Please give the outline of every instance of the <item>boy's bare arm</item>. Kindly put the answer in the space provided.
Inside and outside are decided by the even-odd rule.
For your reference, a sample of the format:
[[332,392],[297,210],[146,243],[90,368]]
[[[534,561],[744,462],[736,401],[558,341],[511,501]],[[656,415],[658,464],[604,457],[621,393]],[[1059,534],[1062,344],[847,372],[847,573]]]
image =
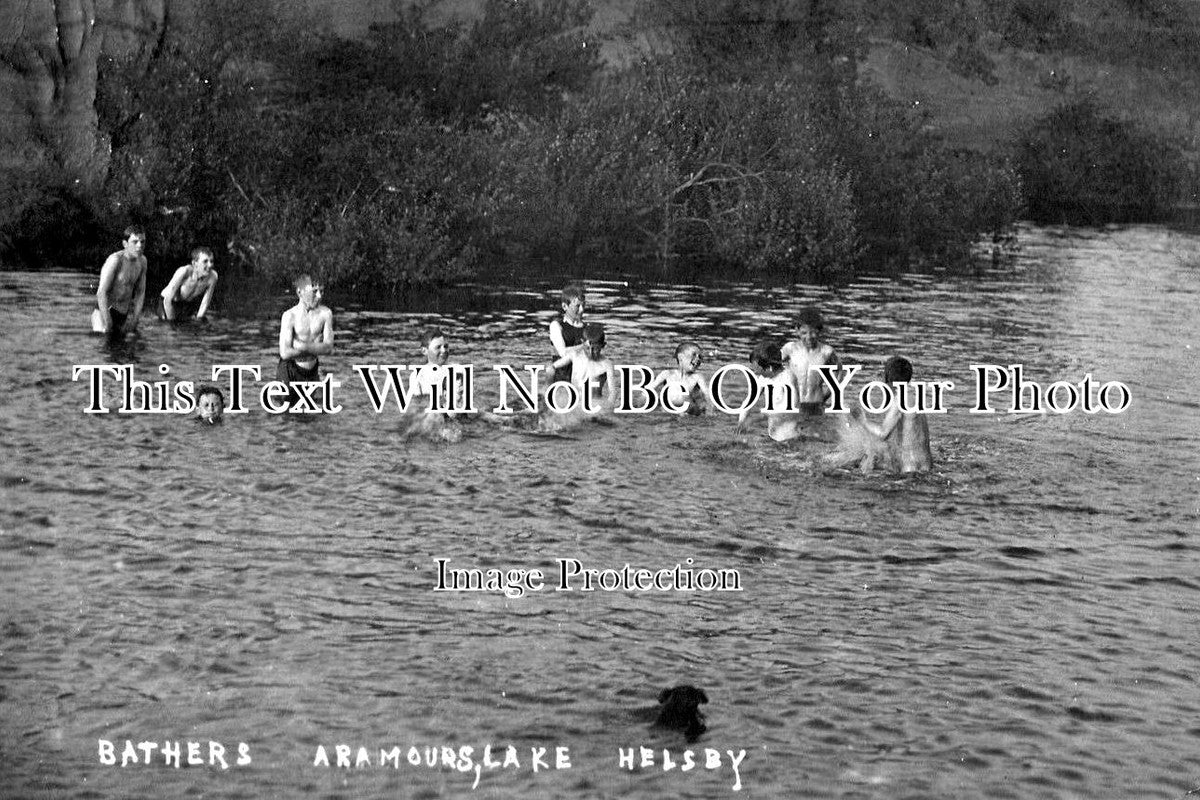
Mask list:
[[746,429],[748,419],[751,414],[753,409],[753,405],[747,405],[740,411],[737,425],[735,429],[736,433],[740,433]]
[[174,299],[178,293],[181,286],[186,278],[187,271],[187,267],[181,267],[176,270],[171,280],[161,293],[165,314],[169,320],[173,320],[175,315],[174,308]]
[[552,372],[573,363],[574,359],[572,353],[568,351],[566,354],[548,364],[548,369]]
[[302,351],[296,348],[293,343],[295,338],[294,327],[292,320],[292,310],[290,309],[282,314],[280,325],[279,344],[279,352],[280,358],[285,360],[294,358],[302,354]]
[[140,263],[141,268],[135,290],[132,315],[129,319],[128,325],[131,330],[136,330],[139,322],[144,303],[146,286],[147,263],[143,256]]
[[109,294],[114,283],[119,263],[119,253],[114,253],[105,260],[101,270],[97,291],[97,302],[105,331],[111,330],[111,318],[109,312]]
[[210,305],[218,278],[217,271],[212,271],[210,282],[199,307],[196,316],[197,319],[203,318],[206,314]]
[[310,343],[307,348],[307,352],[313,355],[327,355],[333,351],[334,339],[334,335],[332,313],[328,308],[324,308],[321,314],[322,329],[321,334],[321,341]]
[[883,419],[879,424],[875,423],[863,416],[861,421],[865,429],[880,439],[886,439],[892,432],[900,421],[901,413],[898,408],[893,407],[887,411]]
[[565,340],[563,336],[561,322],[556,319],[551,322],[549,326],[549,336],[556,353],[561,357],[566,356],[566,349]]
[[184,266],[176,270],[167,286],[162,290],[161,295],[165,300],[172,300],[178,293],[181,286],[185,280],[188,272],[188,267]]

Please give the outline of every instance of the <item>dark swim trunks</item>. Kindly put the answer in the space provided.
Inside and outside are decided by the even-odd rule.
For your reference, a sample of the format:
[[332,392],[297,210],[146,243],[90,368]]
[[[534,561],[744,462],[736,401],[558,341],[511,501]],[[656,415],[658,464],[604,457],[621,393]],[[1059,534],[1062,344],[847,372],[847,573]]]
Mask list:
[[109,315],[111,323],[106,335],[110,342],[120,341],[124,339],[126,331],[126,326],[128,322],[128,314],[111,307],[109,309]]
[[319,381],[318,371],[319,367],[319,361],[315,362],[311,368],[303,368],[293,359],[280,359],[277,366],[276,379],[284,383],[303,382],[314,382]]
[[158,314],[160,319],[177,323],[181,323],[190,321],[194,321],[195,317],[203,298],[203,294],[202,296],[189,301],[185,300],[174,300],[172,304],[174,313],[174,320],[168,320],[165,307],[165,300],[160,295]]
[[[316,382],[320,380],[318,375],[319,361],[315,362],[311,368],[303,368],[293,359],[280,359],[277,366],[276,380],[288,384],[296,382]],[[299,399],[299,393],[293,389],[288,396],[289,407],[295,406]]]

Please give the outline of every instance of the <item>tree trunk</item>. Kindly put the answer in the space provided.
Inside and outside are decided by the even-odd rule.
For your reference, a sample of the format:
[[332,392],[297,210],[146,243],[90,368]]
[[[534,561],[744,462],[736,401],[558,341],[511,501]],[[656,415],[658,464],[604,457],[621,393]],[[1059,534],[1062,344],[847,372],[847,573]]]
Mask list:
[[[95,106],[98,61],[102,53],[117,56],[129,55],[161,36],[166,14],[166,0],[30,0],[20,3],[3,3],[0,14],[0,69],[10,72],[0,84],[15,88],[22,96],[12,105],[24,108],[34,136],[71,181],[84,190],[99,189],[106,176],[111,147],[107,137],[99,128]],[[9,137],[20,137],[19,123],[8,132]]]

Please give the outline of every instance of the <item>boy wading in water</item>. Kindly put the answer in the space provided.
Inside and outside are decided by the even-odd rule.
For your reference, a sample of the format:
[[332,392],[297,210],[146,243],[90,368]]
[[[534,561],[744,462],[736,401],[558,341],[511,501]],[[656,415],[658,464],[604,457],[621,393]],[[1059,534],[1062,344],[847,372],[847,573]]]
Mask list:
[[[800,435],[799,422],[801,414],[795,410],[796,383],[793,374],[785,368],[780,347],[776,341],[758,341],[750,355],[750,359],[759,369],[759,389],[764,399],[760,414],[767,420],[767,431],[771,439],[780,442],[788,441]],[[740,413],[736,429],[739,433],[746,430],[749,418],[753,412],[752,407],[747,407]]]
[[143,254],[146,236],[143,229],[137,226],[130,226],[125,229],[122,250],[112,253],[105,261],[102,267],[96,295],[98,308],[92,312],[92,327],[95,332],[105,333],[110,342],[122,341],[127,334],[136,332],[144,301],[146,282],[147,261]]
[[[902,411],[897,401],[883,415],[879,421],[872,420],[859,408],[855,408],[841,426],[839,447],[833,452],[820,458],[819,465],[823,468],[845,468],[856,464],[864,474],[877,467],[893,472],[908,473],[927,472],[932,469],[928,424],[924,414],[913,411]],[[892,386],[896,392],[903,392],[905,385],[912,380],[913,371],[911,363],[903,357],[893,356],[886,361],[883,372],[884,383]]]
[[677,346],[675,353],[677,368],[665,370],[657,375],[647,388],[648,392],[663,387],[663,409],[669,411],[677,411],[695,416],[702,415],[711,403],[704,374],[698,371],[702,360],[701,348],[689,340]]
[[[890,470],[903,473],[926,472],[932,470],[932,457],[929,442],[928,423],[924,414],[908,411],[902,411],[896,402],[877,423],[863,417],[861,421],[865,429],[886,443]],[[913,368],[908,360],[899,356],[893,356],[885,363],[883,380],[900,392],[904,391],[904,385],[912,380]]]
[[[561,360],[583,344],[584,338],[583,314],[585,309],[585,293],[582,285],[571,283],[562,290],[561,297],[562,315],[552,320],[549,326],[549,336],[555,351],[557,359]],[[571,365],[565,362],[556,368],[551,382],[571,381]]]
[[161,294],[160,317],[168,322],[184,322],[191,319],[204,320],[211,302],[219,274],[213,269],[214,258],[212,250],[206,247],[198,247],[192,250],[190,264],[179,267]]
[[[314,283],[309,275],[301,275],[295,280],[294,285],[298,300],[297,304],[283,313],[280,324],[279,345],[279,360],[275,379],[285,383],[318,381],[319,356],[331,353],[333,349],[334,331],[331,309],[321,304],[322,286]],[[294,392],[290,402],[295,403],[297,399]]]
[[589,323],[583,326],[583,340],[580,346],[568,349],[567,354],[548,365],[557,373],[561,369],[570,369],[570,382],[575,387],[580,405],[584,407],[584,397],[587,397],[586,407],[597,410],[609,410],[615,405],[616,393],[613,362],[602,354],[606,339],[603,324]]
[[781,353],[785,365],[792,374],[799,393],[797,399],[800,413],[811,416],[822,414],[831,391],[821,377],[816,368],[828,365],[841,366],[840,359],[832,347],[824,341],[824,325],[822,316],[816,309],[805,308],[797,316],[793,339],[782,346]]

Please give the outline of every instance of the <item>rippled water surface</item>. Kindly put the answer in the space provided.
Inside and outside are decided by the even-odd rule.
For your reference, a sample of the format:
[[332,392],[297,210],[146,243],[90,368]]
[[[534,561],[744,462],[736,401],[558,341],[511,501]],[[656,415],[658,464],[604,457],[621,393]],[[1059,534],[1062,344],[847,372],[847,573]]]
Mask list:
[[[194,332],[147,321],[139,344],[113,354],[83,331],[94,275],[1,273],[0,536],[0,787],[12,797],[450,797],[471,795],[475,774],[425,766],[378,767],[379,748],[517,746],[520,767],[482,771],[474,797],[705,797],[730,795],[736,779],[724,751],[743,751],[741,795],[753,797],[1185,797],[1200,790],[1200,572],[1198,568],[1200,239],[1156,228],[1092,231],[1026,229],[1017,262],[970,274],[875,278],[840,287],[725,285],[716,288],[591,280],[588,316],[606,322],[612,359],[666,368],[678,340],[699,342],[707,369],[744,360],[756,333],[786,333],[798,308],[818,304],[842,358],[874,375],[889,354],[907,354],[922,379],[955,381],[948,414],[930,419],[936,473],[915,479],[813,471],[814,446],[774,445],[759,428],[739,437],[725,415],[681,420],[659,412],[546,437],[474,424],[458,444],[402,440],[395,410],[374,414],[350,365],[418,361],[417,331],[433,323],[445,329],[455,359],[477,365],[479,398],[496,396],[491,364],[544,363],[555,287],[481,288],[470,308],[409,315],[340,306],[334,293],[338,349],[322,366],[341,380],[342,413],[309,420],[275,418],[257,409],[210,429],[176,416],[85,415],[86,384],[72,381],[72,364],[135,363],[139,377],[203,380],[214,363],[260,364],[272,375],[278,319],[289,298]],[[539,592],[512,600],[499,593],[434,593],[436,557],[461,566],[551,568],[560,556],[597,568],[694,566],[738,570],[743,592]],[[1030,380],[1123,380],[1135,398],[1126,414],[971,415],[971,363],[1023,364]],[[253,763],[242,767],[103,766],[98,740],[123,741],[248,743]],[[659,690],[683,682],[707,690],[709,731],[694,744],[647,724]],[[313,765],[318,746],[368,747],[374,765],[348,770]],[[685,748],[721,750],[719,769],[662,770],[663,747],[679,761]],[[529,747],[570,747],[571,769],[532,772]],[[618,765],[618,748],[654,747],[655,767],[631,771]]]

